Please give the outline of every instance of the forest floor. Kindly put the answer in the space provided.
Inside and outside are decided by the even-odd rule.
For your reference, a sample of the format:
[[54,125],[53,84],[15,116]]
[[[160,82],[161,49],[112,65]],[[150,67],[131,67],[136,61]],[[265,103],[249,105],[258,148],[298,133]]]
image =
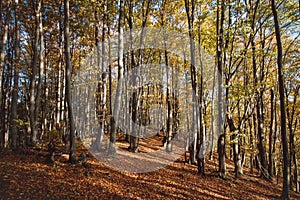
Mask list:
[[[244,199],[279,199],[281,192],[281,183],[277,184],[269,182],[260,178],[255,174],[249,173],[249,169],[245,168],[245,174],[237,180],[233,176],[233,163],[227,159],[228,178],[225,181],[217,176],[217,160],[216,157],[213,161],[207,160],[206,167],[206,176],[201,176],[197,175],[197,166],[186,164],[183,157],[170,165],[166,167],[156,171],[145,173],[133,173],[118,171],[100,162],[91,155],[88,158],[89,167],[68,164],[67,158],[63,156],[59,156],[54,165],[47,163],[45,158],[47,153],[46,149],[28,149],[24,151],[19,151],[3,150],[0,154],[0,199],[110,199]],[[78,156],[81,152],[89,152],[81,145],[77,151]],[[292,192],[291,199],[300,199],[300,195]]]

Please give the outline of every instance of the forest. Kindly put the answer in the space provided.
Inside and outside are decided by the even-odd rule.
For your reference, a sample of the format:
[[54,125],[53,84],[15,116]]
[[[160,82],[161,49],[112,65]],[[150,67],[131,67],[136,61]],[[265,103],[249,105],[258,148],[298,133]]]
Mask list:
[[0,0],[0,194],[1,199],[300,199],[300,50],[300,1],[291,0],[86,0]]

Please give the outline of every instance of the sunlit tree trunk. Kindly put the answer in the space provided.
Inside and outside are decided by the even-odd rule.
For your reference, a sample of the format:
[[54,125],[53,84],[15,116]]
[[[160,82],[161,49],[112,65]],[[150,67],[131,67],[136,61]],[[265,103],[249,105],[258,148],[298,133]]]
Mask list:
[[[194,42],[195,34],[193,28],[194,30],[195,1],[193,0],[185,0],[185,10],[187,15],[188,21],[189,33],[190,53],[190,57],[191,63],[189,63],[190,65],[190,69],[191,75],[193,96],[192,97],[194,104],[198,103],[197,94],[197,76],[196,67],[195,46],[195,40]],[[196,155],[200,152],[196,150],[200,148],[200,145],[196,146],[200,138],[199,133],[199,120],[199,111],[197,110],[197,106],[193,105],[192,124],[191,123],[193,133],[191,142],[190,153],[190,161],[192,164],[196,164],[196,160],[198,160],[198,155]]]
[[39,53],[38,48],[39,50],[39,41],[40,31],[39,27],[40,23],[39,23],[41,12],[41,2],[38,2],[36,6],[33,6],[35,10],[36,14],[35,19],[35,33],[34,38],[33,55],[33,59],[31,65],[30,87],[29,90],[30,95],[29,116],[30,121],[31,141],[32,145],[35,145],[37,141],[37,132],[36,125],[37,121],[36,116],[36,78],[38,65]]
[[[118,84],[116,93],[114,101],[113,111],[113,115],[111,118],[110,140],[109,147],[109,154],[113,156],[116,152],[116,129],[117,131],[116,122],[118,120],[113,118],[119,116],[119,109],[121,100],[122,88],[122,84]],[[123,77],[123,73],[124,65],[123,61],[124,41],[123,37],[124,29],[124,0],[119,0],[120,9],[119,14],[119,23],[118,50],[118,81],[122,81]]]
[[[6,17],[5,23],[1,24],[3,29],[2,28],[3,32],[0,34],[2,34],[0,58],[0,148],[3,148],[5,145],[5,109],[4,111],[5,104],[4,106],[5,102],[4,79],[5,81],[4,75],[5,75],[4,71],[5,65],[4,61],[5,55],[5,49],[7,44],[8,34],[8,17]],[[8,16],[10,8],[5,15]],[[1,8],[1,14],[3,10]]]
[[172,78],[170,77],[169,62],[169,58],[168,53],[165,49],[164,53],[165,57],[166,71],[167,77],[166,75],[167,89],[166,98],[167,112],[166,131],[166,136],[165,134],[166,140],[166,147],[165,147],[167,152],[171,152],[172,150],[172,142],[171,144],[172,136],[172,124],[173,126],[172,119],[173,119],[172,112],[172,102],[171,104],[172,98],[172,87],[170,83],[172,82]]
[[139,100],[141,90],[138,86],[138,72],[139,68],[136,67],[137,65],[135,58],[135,51],[132,49],[133,45],[133,37],[132,33],[134,24],[133,23],[134,2],[134,1],[130,0],[129,2],[128,0],[128,23],[130,31],[130,46],[131,50],[130,52],[129,67],[132,71],[133,73],[132,82],[132,86],[134,87],[132,95],[130,105],[132,113],[131,114],[132,123],[130,138],[130,145],[129,150],[132,152],[138,152],[137,140],[138,132],[139,131],[137,126],[138,124],[138,113],[140,101]]
[[50,131],[55,127],[58,132],[63,132],[62,134],[63,138],[62,139],[67,148],[69,134],[65,131],[66,129],[67,124],[65,120],[66,118],[65,114],[66,115],[65,92],[65,87],[66,71],[64,67],[63,66],[63,57],[64,51],[63,53],[64,46],[62,38],[63,36],[63,23],[61,19],[57,24],[59,27],[59,37],[61,41],[58,42],[57,46],[59,54],[59,56],[57,62],[57,72],[55,85],[56,91],[56,103],[55,116],[53,116],[53,119],[50,119],[50,125],[49,129]]
[[8,33],[8,24],[4,24],[3,27],[3,33],[1,42],[2,46],[1,45],[0,61],[0,67],[1,65],[0,70],[0,99],[2,99],[2,86],[3,88],[2,82],[2,78],[4,69],[4,65],[5,49],[7,41]]
[[[58,64],[56,86],[57,90],[56,97],[56,111],[55,122],[57,126],[62,124],[60,124],[62,120],[62,110],[63,104],[62,99],[63,83],[62,79],[64,80],[62,76],[63,76],[62,69],[62,63],[60,60]],[[60,52],[62,55],[61,49]]]
[[71,67],[70,44],[70,38],[69,25],[70,13],[69,4],[69,0],[64,0],[64,43],[66,72],[65,77],[66,75],[65,85],[65,89],[66,99],[68,111],[69,128],[70,134],[70,151],[69,162],[71,163],[75,163],[76,161],[76,143],[75,126],[74,122],[72,105],[71,90],[71,71],[72,65]]
[[[201,74],[200,75],[200,81],[198,85],[199,109],[199,133],[197,143],[197,156],[198,174],[205,175],[205,165],[206,143],[206,136],[204,120],[204,104],[203,100],[204,94],[204,83],[203,79],[204,73],[203,59],[201,43],[201,23],[199,23],[198,26],[198,50],[199,54],[200,70]],[[214,139],[212,136],[213,140],[211,141],[211,145],[213,146]],[[199,9],[201,9],[201,5],[199,5]]]
[[[40,43],[39,52],[39,78],[37,87],[36,100],[35,112],[34,116],[35,120],[35,125],[37,126],[39,119],[39,118],[41,103],[42,87],[44,79],[44,43],[43,22],[42,9],[41,11],[42,5],[42,0],[38,0],[39,8],[40,6],[39,15],[39,24],[38,22],[39,38]],[[40,135],[39,135],[37,139],[38,140],[40,139]],[[39,134],[42,134],[42,130],[41,129],[41,133]],[[39,127],[35,127],[36,129]]]
[[[172,105],[171,101],[172,97],[172,86],[169,84],[173,81],[172,80],[170,76],[169,58],[169,54],[166,48],[166,38],[164,38],[164,45],[165,49],[163,53],[166,67],[166,82],[167,86],[166,91],[166,102],[165,102],[167,107],[166,120],[166,127],[164,131],[164,144],[165,149],[167,152],[171,152],[172,150],[172,145],[171,141],[172,137]],[[166,25],[166,18],[165,20],[166,14],[166,5],[167,1],[164,1],[163,4],[162,23],[162,25],[165,29]]]
[[[108,13],[106,14],[107,11],[105,3],[103,6],[103,11],[104,13],[102,19],[102,30],[101,43],[100,45],[99,35],[100,27],[99,29],[99,24],[100,23],[96,23],[95,30],[95,42],[97,50],[97,65],[101,70],[100,77],[98,77],[100,81],[99,81],[97,90],[98,94],[97,99],[97,107],[99,126],[99,131],[96,138],[95,142],[95,146],[97,150],[97,151],[101,151],[101,145],[104,135],[105,126],[106,120],[105,121],[107,110],[106,102],[107,92],[106,84],[107,80],[107,72],[105,64],[108,62],[105,60],[106,56],[105,44],[106,30],[105,25],[106,27]],[[95,11],[95,16],[96,22],[98,22],[99,15],[98,11]],[[102,55],[102,60],[101,57],[101,53]]]

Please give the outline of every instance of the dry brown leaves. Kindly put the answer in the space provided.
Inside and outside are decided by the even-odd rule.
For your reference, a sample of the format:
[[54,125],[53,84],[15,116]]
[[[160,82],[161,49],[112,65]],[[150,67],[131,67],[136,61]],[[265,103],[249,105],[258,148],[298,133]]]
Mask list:
[[[87,169],[81,166],[75,165],[69,165],[66,160],[62,156],[54,165],[50,165],[45,162],[45,156],[46,152],[31,149],[26,154],[22,153],[15,153],[11,151],[0,151],[0,199],[278,199],[280,196],[280,185],[273,184],[252,175],[246,170],[246,174],[239,179],[234,179],[232,176],[225,180],[218,178],[216,173],[217,167],[216,161],[207,161],[206,177],[202,177],[198,176],[196,166],[189,165],[180,160],[163,169],[153,172],[141,174],[120,172],[102,164],[90,156],[88,162],[91,167]],[[228,161],[229,174],[233,174],[232,162]],[[299,199],[300,195],[292,194],[292,199]],[[80,152],[86,152],[83,148]]]

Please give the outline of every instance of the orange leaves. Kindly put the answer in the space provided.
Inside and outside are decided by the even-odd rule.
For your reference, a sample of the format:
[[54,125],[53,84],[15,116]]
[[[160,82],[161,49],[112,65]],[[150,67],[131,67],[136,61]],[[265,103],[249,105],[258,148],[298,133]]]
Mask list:
[[[214,173],[214,168],[217,164],[213,161],[207,161],[207,177],[198,177],[196,166],[186,164],[182,165],[181,160],[163,169],[153,172],[141,174],[115,171],[90,156],[88,162],[91,166],[90,170],[77,165],[70,165],[63,159],[53,166],[46,164],[43,156],[46,152],[34,150],[30,150],[28,154],[26,155],[9,152],[1,152],[0,161],[0,199],[107,199],[237,199],[241,198],[246,199],[270,199],[279,198],[280,194],[280,187],[249,174],[247,168],[245,171],[246,175],[238,180],[229,176],[228,180],[219,179]],[[227,161],[229,170],[233,170],[233,162]],[[292,198],[296,199],[300,197],[293,194]],[[87,151],[81,148],[80,152]]]

